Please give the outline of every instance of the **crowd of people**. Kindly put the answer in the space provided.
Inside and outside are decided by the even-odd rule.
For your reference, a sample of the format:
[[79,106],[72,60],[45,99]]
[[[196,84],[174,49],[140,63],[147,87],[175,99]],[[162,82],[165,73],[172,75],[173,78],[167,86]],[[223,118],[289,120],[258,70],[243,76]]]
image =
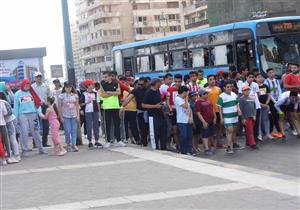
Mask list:
[[[237,71],[234,66],[230,66],[228,73],[220,70],[215,74],[211,74],[204,78],[203,70],[192,71],[187,75],[166,73],[163,78],[157,78],[141,77],[137,79],[133,77],[119,75],[114,71],[103,72],[102,81],[84,80],[77,89],[68,81],[62,84],[57,79],[53,81],[55,87],[53,91],[43,82],[42,73],[36,72],[34,84],[29,80],[23,80],[18,91],[14,93],[6,82],[0,82],[0,156],[3,164],[20,162],[22,157],[27,157],[32,147],[38,149],[39,154],[47,154],[49,130],[50,132],[55,155],[62,156],[69,152],[79,152],[78,145],[82,145],[84,136],[88,141],[88,149],[107,148],[113,146],[124,147],[129,142],[146,147],[149,145],[152,149],[171,150],[190,155],[202,153],[208,156],[212,155],[220,148],[225,148],[228,155],[246,146],[254,150],[259,149],[257,144],[265,139],[286,141],[286,130],[290,129],[292,134],[300,138],[299,116],[300,96],[300,83],[299,64],[288,63],[286,72],[279,81],[275,76],[275,70],[271,68],[267,69],[267,79],[255,68],[250,70],[246,67],[242,67]],[[245,131],[245,146],[237,143],[237,136],[243,136]],[[64,130],[65,144],[61,141],[60,130]],[[105,144],[101,145],[100,138],[102,134],[105,138]],[[225,134],[226,142],[221,141]],[[29,141],[34,144],[29,146]]]

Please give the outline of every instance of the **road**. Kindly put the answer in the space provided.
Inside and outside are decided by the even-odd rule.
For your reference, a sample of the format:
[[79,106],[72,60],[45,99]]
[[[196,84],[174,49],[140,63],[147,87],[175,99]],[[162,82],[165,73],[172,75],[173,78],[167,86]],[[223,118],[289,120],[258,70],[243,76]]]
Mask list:
[[63,157],[58,157],[51,155],[37,155],[36,151],[31,152],[29,157],[23,159],[21,163],[7,166],[1,168],[1,209],[95,209],[300,209],[299,194],[300,140],[290,136],[287,143],[275,142],[264,142],[258,151],[251,151],[247,149],[237,151],[234,155],[225,155],[225,150],[218,150],[215,156],[207,157],[200,155],[195,157],[164,151],[156,151],[131,145],[124,148],[113,147],[109,149],[88,150],[86,146],[81,146],[79,153],[69,153]]

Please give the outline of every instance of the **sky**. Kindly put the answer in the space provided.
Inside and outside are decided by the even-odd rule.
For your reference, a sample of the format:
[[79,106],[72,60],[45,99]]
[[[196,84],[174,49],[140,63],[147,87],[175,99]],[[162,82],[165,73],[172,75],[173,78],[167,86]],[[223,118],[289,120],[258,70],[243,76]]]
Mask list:
[[[63,28],[61,6],[61,0],[0,0],[0,50],[24,48],[45,47],[47,48],[47,55],[44,59],[44,68],[47,73],[46,77],[50,78],[50,65],[57,64],[65,64],[64,59],[64,51]],[[75,0],[68,0],[69,4],[69,10],[70,22],[75,21]]]

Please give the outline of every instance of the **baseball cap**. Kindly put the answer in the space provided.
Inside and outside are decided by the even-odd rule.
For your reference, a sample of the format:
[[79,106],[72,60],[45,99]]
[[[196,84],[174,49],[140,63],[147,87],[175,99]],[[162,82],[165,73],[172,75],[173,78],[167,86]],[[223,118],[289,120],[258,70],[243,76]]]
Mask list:
[[197,93],[196,91],[192,91],[190,92],[189,93],[189,97],[191,97],[198,94]]
[[34,75],[34,77],[42,76],[42,73],[40,72],[35,72]]
[[198,93],[200,96],[208,92],[207,91],[205,88],[201,88]]
[[87,86],[97,83],[95,81],[91,80],[84,80],[83,82],[86,87],[89,87]]
[[218,70],[217,73],[219,75],[221,75],[225,72],[222,70]]
[[64,87],[72,87],[72,85],[69,81],[65,81],[67,82],[64,82]]
[[251,88],[247,85],[245,83],[242,87],[242,91],[250,89]]

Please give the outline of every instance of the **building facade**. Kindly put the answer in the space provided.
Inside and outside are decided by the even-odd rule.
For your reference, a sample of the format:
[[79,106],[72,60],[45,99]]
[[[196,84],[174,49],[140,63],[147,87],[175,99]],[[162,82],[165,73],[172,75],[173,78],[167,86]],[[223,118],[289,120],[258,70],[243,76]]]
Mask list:
[[300,15],[300,0],[238,0],[207,0],[208,12],[208,17],[210,26],[212,26],[229,23],[254,19],[271,17],[286,16]]
[[182,2],[183,4],[183,10],[184,22],[184,26],[185,30],[189,30],[205,28],[209,27],[207,15],[207,0],[187,0]]

